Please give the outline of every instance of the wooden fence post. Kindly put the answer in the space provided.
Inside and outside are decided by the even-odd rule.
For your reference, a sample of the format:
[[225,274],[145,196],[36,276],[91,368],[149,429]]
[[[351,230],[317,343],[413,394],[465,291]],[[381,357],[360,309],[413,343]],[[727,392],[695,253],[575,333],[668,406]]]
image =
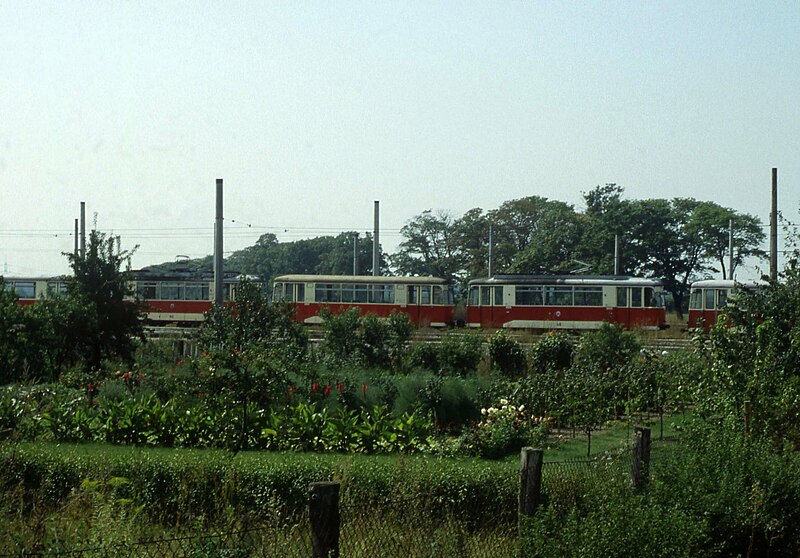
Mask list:
[[339,507],[339,500],[340,484],[333,482],[319,482],[309,484],[309,512],[311,528],[312,558],[339,558],[339,551],[340,520]]
[[543,458],[543,450],[526,447],[521,450],[520,476],[519,491],[519,520],[518,529],[521,535],[523,517],[529,517],[533,516],[541,500],[541,489]]
[[632,483],[634,490],[638,491],[643,489],[648,482],[649,472],[651,433],[650,428],[639,426],[635,426],[632,453]]

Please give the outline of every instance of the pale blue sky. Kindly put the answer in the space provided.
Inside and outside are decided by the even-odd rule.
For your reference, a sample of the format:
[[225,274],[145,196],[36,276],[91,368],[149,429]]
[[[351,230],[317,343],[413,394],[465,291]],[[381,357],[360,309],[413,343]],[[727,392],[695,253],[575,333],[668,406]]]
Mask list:
[[71,250],[73,222],[84,200],[102,230],[119,232],[128,247],[139,243],[135,267],[170,260],[178,253],[196,257],[211,253],[215,178],[225,178],[226,253],[252,244],[262,232],[274,232],[283,240],[372,228],[373,200],[381,200],[382,246],[394,252],[403,223],[426,209],[447,210],[456,218],[472,207],[491,209],[510,199],[536,194],[581,206],[581,192],[610,181],[623,185],[629,198],[696,196],[768,219],[771,167],[779,167],[781,211],[796,222],[800,190],[800,2],[198,2],[6,2],[0,3],[0,267],[9,276],[67,272],[63,251]]

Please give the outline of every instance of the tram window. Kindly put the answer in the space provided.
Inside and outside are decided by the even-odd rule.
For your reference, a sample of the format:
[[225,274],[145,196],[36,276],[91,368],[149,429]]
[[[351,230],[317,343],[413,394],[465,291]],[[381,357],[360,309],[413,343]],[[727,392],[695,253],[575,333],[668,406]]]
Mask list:
[[416,304],[417,302],[417,295],[416,297],[417,287],[415,286],[409,285],[407,288],[407,304]]
[[354,285],[354,302],[361,303],[368,303],[368,285],[360,285],[356,284],[358,285]]
[[207,283],[187,283],[185,287],[185,296],[186,300],[209,300],[209,287]]
[[712,310],[716,308],[715,303],[715,290],[711,289],[704,289],[705,307],[706,310]]
[[369,303],[394,303],[394,285],[371,285],[369,292]]
[[342,284],[341,297],[341,302],[355,302],[355,285],[351,284]]
[[638,308],[642,307],[642,289],[639,287],[631,288],[631,307],[635,307]]
[[644,307],[655,307],[654,300],[654,289],[650,287],[644,287]]
[[62,282],[48,282],[48,296],[62,297],[66,295],[67,289],[66,283]]
[[296,299],[294,299],[298,302],[304,302],[305,300],[305,284],[301,283],[298,283],[297,286],[296,295]]
[[545,287],[545,304],[552,306],[569,306],[573,305],[573,296],[572,287]]
[[490,288],[489,286],[481,286],[481,290],[480,305],[487,306],[491,305]]
[[602,287],[576,286],[574,292],[574,302],[576,306],[603,306],[602,291]]
[[273,287],[273,297],[272,297],[274,301],[282,301],[283,299],[284,287],[284,283],[275,283]]
[[340,284],[316,284],[315,291],[317,302],[340,302]]
[[717,291],[717,307],[722,308],[726,306],[727,302],[727,289],[721,289]]
[[432,295],[430,286],[420,286],[420,303],[426,305],[431,304],[431,295]]
[[139,283],[137,286],[137,293],[140,299],[153,300],[157,299],[158,283]]
[[628,307],[628,288],[624,287],[617,287],[617,307]]
[[35,282],[14,282],[14,288],[16,296],[21,299],[32,299],[36,298],[36,287]]
[[479,288],[475,286],[470,288],[469,295],[469,304],[474,306],[478,306],[480,301],[479,296]]
[[183,285],[181,283],[169,282],[165,282],[161,284],[161,300],[182,300],[183,298],[182,293],[183,289]]
[[497,306],[503,306],[503,287],[497,286],[495,287],[494,288],[494,305]]
[[438,286],[433,286],[433,304],[446,304],[446,299],[445,292],[442,287]]
[[696,289],[691,292],[690,297],[689,308],[692,310],[702,310],[702,290]]
[[224,299],[227,300],[232,301],[236,299],[237,285],[230,283],[224,286]]
[[540,286],[515,286],[515,304],[521,306],[539,306],[543,304],[543,288]]

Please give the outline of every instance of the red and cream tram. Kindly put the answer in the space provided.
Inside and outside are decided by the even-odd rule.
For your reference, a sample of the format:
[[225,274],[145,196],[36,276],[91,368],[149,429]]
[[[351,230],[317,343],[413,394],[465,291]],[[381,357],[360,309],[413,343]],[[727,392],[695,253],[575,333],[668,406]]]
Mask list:
[[[213,274],[192,272],[161,272],[144,269],[131,272],[131,288],[136,294],[136,299],[143,304],[145,316],[148,322],[155,324],[194,324],[204,321],[205,313],[211,309],[213,302],[214,279]],[[27,306],[39,299],[63,295],[66,291],[66,279],[62,277],[18,278],[4,278],[5,288],[13,288],[20,305]],[[245,276],[237,272],[226,272],[223,277],[224,289],[224,300],[229,301],[235,300],[237,286]]]
[[323,321],[319,314],[324,307],[336,314],[356,306],[363,314],[371,313],[381,317],[388,317],[393,311],[406,313],[417,327],[444,327],[453,321],[454,306],[452,293],[445,279],[432,277],[345,276],[335,275],[284,275],[274,278],[273,301],[284,301],[294,303],[296,310],[296,320],[308,324],[317,324]]
[[13,290],[18,300],[18,304],[25,306],[32,305],[37,299],[63,295],[66,291],[66,283],[64,277],[16,277],[14,278],[4,278],[4,282],[5,288],[9,288]]
[[499,275],[470,281],[466,321],[468,328],[518,328],[544,330],[561,329],[579,330],[598,329],[602,323],[614,323],[629,329],[657,330],[667,328],[662,283],[657,280],[623,276],[573,276]]
[[710,327],[716,323],[718,318],[724,311],[727,305],[735,299],[736,291],[740,289],[757,289],[765,287],[767,283],[760,281],[739,282],[734,280],[703,280],[695,282],[691,285],[687,328],[691,331],[709,331]]

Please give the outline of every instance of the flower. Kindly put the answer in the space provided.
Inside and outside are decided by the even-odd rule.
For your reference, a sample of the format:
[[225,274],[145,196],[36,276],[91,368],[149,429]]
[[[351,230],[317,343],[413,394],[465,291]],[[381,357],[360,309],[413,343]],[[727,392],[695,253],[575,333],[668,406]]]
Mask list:
[[319,388],[319,384],[317,383],[313,383],[312,386],[312,392],[316,394]]
[[487,409],[486,408],[482,408],[481,410],[481,414],[484,415],[488,414],[487,413]]
[[337,389],[338,393],[342,393],[344,388],[344,384],[342,383],[337,383]]
[[500,404],[504,406],[508,405],[508,400],[504,398],[500,400]]
[[362,395],[366,395],[367,386],[366,383],[362,383],[361,387]]
[[330,385],[326,385],[323,391],[325,397],[327,398],[329,395],[331,390]]

